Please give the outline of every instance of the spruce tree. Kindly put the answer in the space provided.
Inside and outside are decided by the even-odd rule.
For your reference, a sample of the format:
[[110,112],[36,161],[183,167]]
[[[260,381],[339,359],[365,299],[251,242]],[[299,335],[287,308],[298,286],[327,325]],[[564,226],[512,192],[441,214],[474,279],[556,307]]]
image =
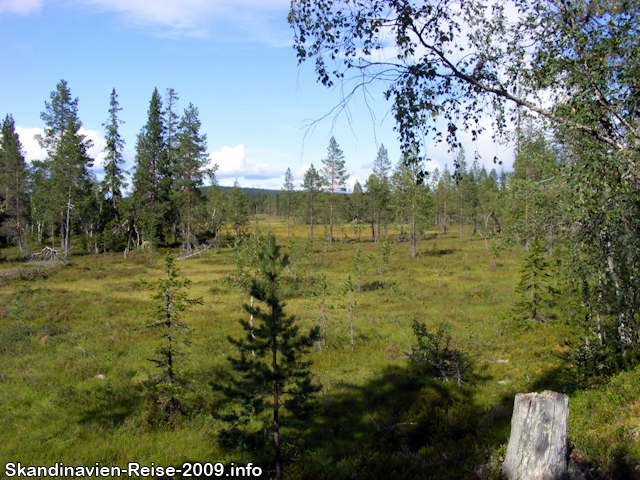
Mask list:
[[344,155],[337,142],[334,137],[331,137],[327,151],[327,158],[322,160],[323,167],[320,172],[324,175],[324,184],[328,189],[330,196],[329,198],[330,206],[329,241],[333,243],[334,206],[336,202],[334,193],[343,193],[347,190],[345,184],[349,176],[346,172]]
[[283,188],[285,199],[286,206],[287,226],[287,238],[290,238],[290,219],[294,188],[293,180],[293,176],[290,167],[286,169]]
[[[281,253],[273,234],[258,253],[259,263],[257,278],[252,280],[251,295],[266,307],[244,305],[244,309],[253,315],[256,320],[254,327],[244,320],[239,321],[246,334],[240,339],[228,338],[240,355],[229,359],[234,377],[215,386],[235,403],[235,407],[220,416],[230,425],[219,436],[227,447],[259,449],[266,440],[265,432],[269,432],[273,442],[276,478],[282,478],[284,463],[283,451],[287,445],[297,445],[296,437],[307,428],[315,409],[314,397],[322,387],[313,383],[310,369],[311,363],[301,359],[320,337],[319,328],[315,328],[306,335],[301,334],[294,318],[285,314],[280,285],[282,272],[288,263],[288,256]],[[261,428],[249,429],[250,422],[254,425],[259,421]]]
[[208,161],[206,135],[200,133],[201,123],[198,117],[199,111],[192,103],[185,110],[178,127],[177,142],[177,153],[174,163],[174,186],[173,199],[180,215],[183,241],[187,254],[191,253],[192,246],[195,242],[195,221],[199,213],[203,200],[201,190],[205,173],[204,167]]
[[247,200],[245,195],[240,188],[238,181],[236,180],[231,190],[228,194],[226,205],[226,208],[228,212],[228,218],[234,230],[234,239],[237,243],[240,230],[245,227],[248,221]]
[[140,225],[144,239],[154,245],[164,240],[164,226],[165,209],[168,208],[169,194],[166,177],[170,175],[167,163],[165,136],[162,114],[162,101],[156,88],[150,101],[147,123],[140,132],[136,146],[135,169],[133,176],[133,198],[139,217],[136,223]]
[[2,201],[3,230],[8,243],[12,241],[16,242],[21,252],[23,251],[23,237],[22,233],[25,226],[29,210],[29,205],[27,193],[27,183],[29,179],[29,171],[24,158],[23,148],[15,128],[15,123],[12,115],[7,115],[2,123],[0,135],[0,197]]
[[109,117],[107,121],[102,125],[106,131],[105,137],[106,145],[104,151],[106,155],[106,160],[104,166],[105,177],[102,181],[102,190],[109,203],[112,214],[116,217],[120,217],[118,210],[122,197],[122,189],[126,187],[124,173],[120,166],[125,162],[122,154],[125,142],[121,137],[118,130],[120,124],[125,123],[118,118],[118,112],[122,110],[119,106],[116,92],[114,87],[111,94],[110,100]]
[[178,270],[175,266],[173,255],[168,252],[165,256],[165,278],[158,279],[155,287],[142,280],[141,284],[156,291],[150,296],[155,302],[150,311],[150,320],[146,326],[161,331],[160,337],[162,341],[156,351],[157,357],[149,359],[162,371],[156,380],[157,404],[161,412],[170,414],[182,411],[184,407],[179,397],[183,380],[176,365],[176,359],[185,354],[179,347],[185,344],[179,332],[187,329],[188,325],[182,321],[182,314],[191,306],[203,303],[202,297],[194,298],[188,298],[187,293],[191,283],[188,279],[178,279]]
[[553,293],[553,289],[550,284],[551,275],[549,263],[544,255],[544,250],[537,238],[533,238],[530,243],[530,248],[525,257],[525,262],[520,271],[521,278],[515,289],[521,296],[520,300],[516,303],[516,312],[521,319],[541,321],[548,319],[548,315],[545,314]]

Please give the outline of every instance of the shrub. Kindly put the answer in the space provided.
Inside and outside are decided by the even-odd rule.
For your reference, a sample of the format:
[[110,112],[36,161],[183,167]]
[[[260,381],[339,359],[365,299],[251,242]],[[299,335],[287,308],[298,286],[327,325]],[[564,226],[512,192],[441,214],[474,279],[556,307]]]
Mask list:
[[430,333],[424,323],[413,320],[412,329],[418,340],[418,346],[412,347],[408,355],[414,365],[432,377],[446,382],[450,380],[456,381],[459,387],[466,380],[465,373],[470,365],[469,356],[452,345],[448,325],[440,323],[435,333]]

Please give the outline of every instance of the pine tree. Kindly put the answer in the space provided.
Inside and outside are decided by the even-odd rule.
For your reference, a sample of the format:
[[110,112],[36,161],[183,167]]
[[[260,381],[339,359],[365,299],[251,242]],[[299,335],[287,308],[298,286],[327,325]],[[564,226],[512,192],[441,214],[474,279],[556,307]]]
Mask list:
[[285,175],[283,189],[282,189],[284,193],[286,206],[287,224],[287,238],[290,238],[290,219],[294,188],[293,180],[293,176],[290,168],[287,168]]
[[330,196],[329,200],[330,204],[330,214],[329,237],[329,241],[333,243],[334,208],[335,200],[334,193],[342,193],[346,191],[345,183],[349,176],[346,172],[344,155],[337,142],[334,137],[331,137],[327,151],[327,158],[322,160],[323,167],[320,172],[324,175],[324,183],[328,189]]
[[[259,448],[266,437],[263,432],[269,431],[273,439],[276,478],[282,478],[284,458],[282,449],[297,443],[293,437],[306,429],[315,409],[314,395],[322,388],[313,382],[309,363],[301,359],[320,337],[318,326],[307,335],[301,334],[294,318],[285,314],[280,289],[281,273],[288,263],[288,256],[282,254],[273,234],[259,252],[258,278],[252,280],[251,295],[260,303],[265,304],[265,309],[255,306],[244,305],[244,309],[255,317],[257,324],[253,327],[243,320],[239,321],[246,333],[243,339],[228,338],[238,351],[239,356],[230,358],[231,367],[235,375],[232,379],[216,386],[228,398],[236,401],[236,407],[221,417],[231,425],[220,434],[223,443],[230,447]],[[249,431],[249,422],[253,419],[262,423],[262,428]]]
[[14,120],[11,115],[7,115],[2,123],[0,135],[0,197],[2,201],[3,229],[8,242],[15,240],[21,252],[23,252],[22,232],[28,217],[29,205],[27,191],[27,183],[29,179],[29,171],[24,158],[23,148],[16,131]]
[[66,81],[61,80],[50,95],[51,103],[45,102],[45,111],[40,114],[41,118],[45,123],[44,135],[35,136],[41,147],[48,151],[48,159],[40,164],[44,171],[41,178],[45,178],[51,207],[57,211],[60,224],[61,242],[65,257],[69,254],[70,242],[71,217],[78,211],[72,202],[77,203],[86,191],[83,187],[89,174],[89,169],[94,161],[88,157],[87,150],[94,144],[79,132],[82,125],[77,115],[78,99],[73,99]]
[[203,200],[201,190],[205,173],[204,167],[208,161],[206,135],[200,133],[201,122],[198,117],[198,110],[192,103],[185,110],[178,127],[177,140],[177,154],[174,161],[174,186],[173,199],[181,218],[182,233],[183,241],[187,254],[191,254],[191,248],[195,241],[194,224]]
[[361,222],[364,216],[365,205],[363,189],[358,180],[356,180],[353,187],[353,190],[348,200],[348,218],[350,221],[353,229],[355,230],[356,240],[360,242],[361,230]]
[[163,371],[157,380],[157,404],[161,412],[170,414],[183,411],[184,407],[179,398],[182,380],[179,371],[176,366],[176,359],[185,353],[178,348],[184,344],[179,332],[187,329],[188,325],[182,321],[182,315],[190,306],[203,304],[202,297],[188,298],[187,293],[191,283],[188,279],[178,279],[178,270],[175,266],[173,255],[168,252],[165,256],[165,278],[158,279],[155,287],[142,280],[141,283],[148,288],[155,289],[155,293],[150,296],[156,302],[150,310],[150,321],[146,327],[161,330],[162,345],[156,350],[157,357],[149,360]]
[[305,174],[303,182],[303,188],[306,193],[307,212],[310,218],[310,238],[313,239],[314,213],[314,209],[317,200],[325,184],[323,179],[311,163],[310,167]]

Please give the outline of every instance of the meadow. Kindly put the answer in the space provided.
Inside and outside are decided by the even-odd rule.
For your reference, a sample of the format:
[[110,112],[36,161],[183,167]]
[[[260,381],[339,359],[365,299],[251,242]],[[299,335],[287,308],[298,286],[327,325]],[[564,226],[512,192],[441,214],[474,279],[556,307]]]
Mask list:
[[[577,315],[560,315],[551,322],[520,324],[512,316],[523,253],[517,249],[507,251],[494,261],[482,238],[468,234],[461,243],[457,232],[421,238],[416,259],[411,259],[411,244],[395,242],[397,232],[389,231],[393,251],[381,285],[372,265],[367,265],[362,291],[354,294],[354,346],[350,342],[349,321],[339,287],[353,270],[352,262],[357,246],[365,256],[376,257],[375,245],[364,229],[359,243],[350,238],[328,245],[318,227],[315,241],[307,244],[308,226],[294,226],[292,236],[308,249],[298,265],[296,289],[289,285],[286,312],[297,317],[303,331],[319,324],[322,299],[317,281],[321,274],[327,275],[327,307],[326,348],[319,345],[309,354],[315,381],[324,386],[319,396],[320,411],[284,475],[289,478],[500,478],[499,465],[508,440],[514,394],[550,389],[570,395],[569,434],[572,458],[588,478],[640,478],[640,369],[625,372],[587,388],[576,382],[571,363],[571,349],[583,339]],[[183,317],[190,326],[187,354],[178,360],[178,370],[190,381],[185,398],[191,410],[172,427],[155,423],[147,394],[156,370],[150,360],[159,344],[158,333],[144,327],[152,301],[139,279],[152,283],[163,275],[163,251],[123,254],[71,255],[67,265],[0,282],[0,464],[50,465],[57,461],[69,465],[124,465],[129,461],[147,465],[179,465],[186,461],[242,464],[254,460],[249,452],[221,450],[216,439],[222,425],[210,414],[218,398],[209,383],[228,375],[227,357],[235,353],[226,336],[239,337],[243,332],[237,320],[247,317],[240,306],[248,301],[248,294],[228,281],[235,271],[234,252],[226,244],[196,257],[177,261],[180,275],[192,280],[190,296],[202,296],[204,301]],[[429,378],[412,366],[406,354],[417,344],[410,324],[417,319],[434,332],[442,322],[449,328],[455,348],[467,353],[472,363],[463,385]],[[260,229],[274,232],[286,252],[286,224],[261,220]],[[18,253],[7,250],[2,270],[34,268],[13,258]]]

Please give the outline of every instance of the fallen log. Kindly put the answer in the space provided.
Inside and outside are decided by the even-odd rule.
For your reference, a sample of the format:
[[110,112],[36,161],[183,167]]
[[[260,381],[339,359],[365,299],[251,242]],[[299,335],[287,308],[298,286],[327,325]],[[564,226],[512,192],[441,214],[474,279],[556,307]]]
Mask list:
[[562,480],[567,478],[567,427],[569,411],[569,401],[568,396],[554,392],[545,391],[541,393],[517,394],[515,398],[514,407],[511,424],[511,433],[502,470],[509,480]]

